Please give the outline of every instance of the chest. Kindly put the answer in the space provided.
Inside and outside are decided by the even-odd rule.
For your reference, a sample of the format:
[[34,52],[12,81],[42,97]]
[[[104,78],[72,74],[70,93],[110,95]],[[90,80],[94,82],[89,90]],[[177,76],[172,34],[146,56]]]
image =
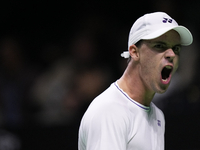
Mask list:
[[162,118],[143,116],[139,116],[134,120],[132,126],[133,124],[132,129],[129,135],[130,139],[128,144],[127,146],[127,150],[149,150],[164,150],[164,121]]

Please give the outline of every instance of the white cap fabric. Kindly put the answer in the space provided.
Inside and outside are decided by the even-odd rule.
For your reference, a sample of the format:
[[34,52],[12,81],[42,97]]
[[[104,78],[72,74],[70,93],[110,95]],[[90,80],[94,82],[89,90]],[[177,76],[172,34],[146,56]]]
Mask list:
[[[154,12],[156,13],[152,13],[146,14],[138,19],[136,20],[131,29],[129,34],[128,45],[128,50],[130,46],[136,43],[140,40],[147,40],[154,39],[160,36],[173,29],[174,30],[176,30],[179,34],[181,38],[181,45],[186,46],[190,45],[192,43],[193,39],[191,32],[185,27],[183,26],[179,26],[175,20],[173,19],[167,14],[163,12]],[[121,53],[121,55],[122,57],[127,58],[130,56],[128,51]]]

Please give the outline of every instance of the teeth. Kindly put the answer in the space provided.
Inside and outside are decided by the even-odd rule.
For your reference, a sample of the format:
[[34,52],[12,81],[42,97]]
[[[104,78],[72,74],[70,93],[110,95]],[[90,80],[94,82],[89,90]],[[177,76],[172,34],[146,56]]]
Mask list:
[[168,80],[166,79],[162,79],[164,82]]
[[173,67],[171,66],[165,66],[165,68],[170,69]]

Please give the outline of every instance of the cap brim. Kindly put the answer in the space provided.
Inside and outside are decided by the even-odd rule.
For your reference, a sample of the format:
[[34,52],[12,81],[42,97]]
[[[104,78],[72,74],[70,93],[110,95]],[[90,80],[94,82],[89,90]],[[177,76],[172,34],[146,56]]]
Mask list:
[[154,39],[160,36],[173,29],[174,30],[176,30],[179,34],[181,38],[181,45],[187,46],[191,44],[193,42],[193,38],[191,33],[188,29],[183,26],[178,26],[174,27],[168,27],[160,29],[148,35],[141,38],[142,39],[147,40]]

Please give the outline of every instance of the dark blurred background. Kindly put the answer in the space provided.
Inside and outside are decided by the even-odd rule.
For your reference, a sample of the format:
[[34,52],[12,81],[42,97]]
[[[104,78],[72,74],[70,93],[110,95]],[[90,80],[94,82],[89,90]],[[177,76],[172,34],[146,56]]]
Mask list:
[[171,16],[181,25],[183,25],[190,29],[194,37],[194,43],[190,46],[183,49],[181,56],[180,66],[172,81],[171,85],[166,93],[162,95],[155,95],[154,102],[164,112],[166,121],[166,150],[200,150],[200,81],[198,77],[199,70],[198,67],[200,63],[198,59],[199,52],[197,48],[197,44],[199,39],[200,11],[199,9],[200,1],[147,0],[135,1],[48,1],[21,1],[7,0],[0,3],[0,150],[53,150],[57,149],[62,150],[77,150],[78,130],[80,121],[82,116],[92,99],[99,94],[120,77],[125,69],[127,64],[126,60],[120,57],[120,53],[127,49],[128,38],[129,30],[136,19],[146,13],[157,11],[165,11]]

